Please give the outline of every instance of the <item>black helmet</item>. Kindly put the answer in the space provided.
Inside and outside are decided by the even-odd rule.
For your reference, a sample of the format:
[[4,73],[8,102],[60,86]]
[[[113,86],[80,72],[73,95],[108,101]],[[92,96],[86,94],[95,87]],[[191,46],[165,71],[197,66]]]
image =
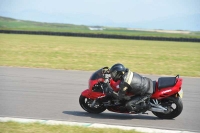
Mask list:
[[110,69],[110,73],[112,78],[115,82],[119,80],[122,76],[124,73],[126,69],[122,64],[118,63],[116,64],[114,64]]

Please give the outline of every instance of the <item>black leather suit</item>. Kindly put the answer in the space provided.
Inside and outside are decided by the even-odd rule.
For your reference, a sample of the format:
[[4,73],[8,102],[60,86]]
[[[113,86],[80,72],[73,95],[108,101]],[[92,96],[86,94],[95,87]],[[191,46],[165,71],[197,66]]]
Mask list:
[[[120,100],[125,99],[129,101],[126,104],[127,109],[130,111],[134,110],[133,109],[133,106],[137,104],[141,101],[144,100],[149,99],[151,95],[153,92],[153,84],[152,80],[146,77],[142,77],[142,76],[134,72],[131,72],[128,68],[123,76],[122,75],[121,81],[119,85],[119,89],[120,88],[118,93],[112,91],[110,85],[108,83],[107,85],[109,90],[106,91],[108,92],[107,94],[111,95],[116,98]],[[135,95],[132,97],[127,97],[126,94],[128,92],[132,93]],[[109,91],[110,89],[111,91]]]

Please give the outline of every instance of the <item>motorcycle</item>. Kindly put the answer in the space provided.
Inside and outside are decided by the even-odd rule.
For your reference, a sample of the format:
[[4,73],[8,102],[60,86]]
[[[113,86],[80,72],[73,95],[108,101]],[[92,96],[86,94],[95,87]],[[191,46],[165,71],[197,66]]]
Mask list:
[[[98,70],[92,74],[89,80],[89,84],[88,89],[84,90],[81,94],[79,98],[79,103],[82,108],[89,113],[99,114],[100,113],[104,112],[106,109],[112,112],[120,113],[133,114],[147,114],[146,111],[150,111],[156,116],[159,118],[164,119],[172,119],[180,115],[183,109],[182,96],[183,98],[182,82],[182,78],[179,78],[179,75],[178,75],[174,77],[160,77],[157,81],[153,81],[153,93],[150,98],[150,103],[147,105],[151,107],[146,108],[146,101],[144,101],[140,103],[135,107],[134,111],[130,112],[126,109],[125,105],[127,101],[125,100],[121,100],[115,99],[111,97],[106,97],[103,86],[105,78],[105,75],[109,75],[109,67],[105,67]],[[117,82],[113,81],[111,77],[109,79],[110,85],[115,92],[117,93],[119,90],[119,83],[120,81]],[[133,97],[134,95],[135,94],[129,93],[127,91],[127,96]]]

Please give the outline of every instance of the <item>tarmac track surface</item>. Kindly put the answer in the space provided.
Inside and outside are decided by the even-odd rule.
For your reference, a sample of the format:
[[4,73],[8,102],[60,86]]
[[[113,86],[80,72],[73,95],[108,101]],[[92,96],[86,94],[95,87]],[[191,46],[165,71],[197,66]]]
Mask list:
[[[106,111],[100,114],[90,114],[84,111],[79,105],[78,99],[82,91],[88,87],[88,80],[92,72],[47,69],[22,68],[14,67],[0,67],[0,117],[12,117],[25,118],[61,120],[65,121],[82,122],[98,123],[118,125],[147,127],[165,129],[169,129],[185,131],[193,131],[200,132],[200,113],[199,115],[200,107],[200,97],[199,99],[200,91],[200,78],[183,77],[183,83],[182,87],[184,92],[183,99],[182,98],[184,107],[181,115],[174,119],[170,120],[159,119],[150,112],[148,115],[134,115],[113,113],[108,111]],[[159,76],[147,75],[143,75],[150,78],[153,80],[157,80]]]

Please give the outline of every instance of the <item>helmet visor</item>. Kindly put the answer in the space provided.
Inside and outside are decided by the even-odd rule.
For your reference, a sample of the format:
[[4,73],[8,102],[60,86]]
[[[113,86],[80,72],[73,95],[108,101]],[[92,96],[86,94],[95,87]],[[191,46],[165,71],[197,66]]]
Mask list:
[[118,81],[121,77],[122,76],[121,72],[119,72],[115,71],[111,73],[111,76],[114,81]]
[[112,73],[111,71],[111,77],[114,78],[116,77],[117,73],[117,71],[113,71]]

